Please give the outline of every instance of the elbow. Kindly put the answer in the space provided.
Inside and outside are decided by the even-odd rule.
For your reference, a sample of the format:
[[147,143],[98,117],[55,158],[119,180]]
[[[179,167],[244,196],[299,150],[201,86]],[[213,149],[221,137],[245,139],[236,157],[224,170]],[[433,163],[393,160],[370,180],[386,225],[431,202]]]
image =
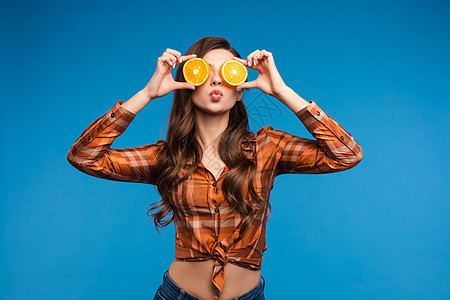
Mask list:
[[353,156],[353,162],[354,166],[355,166],[361,162],[363,158],[363,152],[361,148],[360,150],[357,154]]
[[363,151],[360,149],[358,152],[350,157],[346,158],[344,163],[348,167],[345,169],[350,169],[354,167],[360,163],[362,161],[363,157]]
[[76,150],[77,145],[75,144],[71,146],[67,154],[66,158],[69,163],[74,166],[80,163],[79,151]]
[[66,159],[72,166],[74,163],[75,159],[75,155],[73,153],[73,148],[72,146],[67,154]]
[[69,163],[71,165],[77,169],[80,169],[80,162],[77,162],[77,156],[73,154],[72,149],[67,153],[66,159]]
[[98,165],[96,161],[93,161],[85,159],[76,154],[75,154],[71,151],[70,150],[66,158],[69,163],[77,170],[88,175],[95,176],[99,177],[98,173],[102,173],[103,169],[102,167]]
[[83,156],[79,151],[77,153],[74,148],[75,147],[71,147],[66,157],[67,161],[73,166],[79,170],[82,165],[86,165],[93,162],[93,160],[90,160],[84,157]]
[[315,162],[315,167],[322,173],[329,173],[340,172],[348,170],[354,167],[362,161],[363,155],[362,150],[357,153],[353,153],[344,157],[338,158],[333,158],[326,156],[319,160]]
[[332,161],[331,165],[333,165],[332,169],[336,172],[343,171],[353,168],[361,162],[363,158],[363,153],[362,151],[358,151],[358,152],[351,155],[347,156],[344,158],[336,159],[332,159]]

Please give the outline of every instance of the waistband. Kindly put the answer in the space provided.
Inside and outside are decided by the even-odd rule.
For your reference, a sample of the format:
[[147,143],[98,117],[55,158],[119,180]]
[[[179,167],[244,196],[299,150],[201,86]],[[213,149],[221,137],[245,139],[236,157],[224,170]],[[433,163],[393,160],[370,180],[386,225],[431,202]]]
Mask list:
[[[175,283],[168,273],[169,270],[166,270],[163,275],[163,281],[162,286],[166,291],[167,293],[176,295],[183,294],[183,299],[190,300],[203,300],[189,293]],[[237,297],[232,298],[229,300],[250,300],[264,292],[265,284],[265,279],[261,274],[261,279],[258,285],[251,290]]]

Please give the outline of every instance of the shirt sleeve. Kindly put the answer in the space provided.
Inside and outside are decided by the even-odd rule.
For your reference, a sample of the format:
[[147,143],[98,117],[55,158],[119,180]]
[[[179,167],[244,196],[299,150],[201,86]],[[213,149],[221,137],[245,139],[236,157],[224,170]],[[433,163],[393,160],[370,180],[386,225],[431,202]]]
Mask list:
[[119,101],[105,114],[89,125],[71,147],[67,156],[69,163],[82,172],[92,176],[115,181],[136,182],[156,185],[156,179],[154,175],[154,170],[160,153],[166,142],[164,140],[160,140],[154,143],[138,147],[119,149],[109,149],[114,140],[124,132],[136,115],[130,111],[122,107],[123,101]]
[[351,134],[344,130],[342,126],[324,112],[314,101],[309,101],[310,104],[296,113],[296,115],[316,140],[299,137],[282,131],[275,130],[269,125],[267,133],[275,144],[279,158],[276,169],[276,176],[287,173],[296,174],[302,173],[309,174],[331,173],[346,170],[351,168],[358,164],[363,158],[363,153],[361,147],[354,139]]

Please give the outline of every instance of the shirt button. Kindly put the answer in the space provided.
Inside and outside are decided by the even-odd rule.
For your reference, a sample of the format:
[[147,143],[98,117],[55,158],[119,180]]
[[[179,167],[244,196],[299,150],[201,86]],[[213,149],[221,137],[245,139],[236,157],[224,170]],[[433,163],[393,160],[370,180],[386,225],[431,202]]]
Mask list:
[[89,141],[93,138],[89,135],[88,137],[87,137],[88,142]]
[[115,117],[115,113],[113,113],[115,112],[111,113],[111,118],[114,118]]
[[217,185],[217,183],[215,182],[212,184],[215,188]]
[[316,114],[318,116],[320,116],[320,111],[317,111]]
[[344,137],[342,136],[340,136],[340,140],[343,141],[344,141]]
[[218,213],[219,212],[219,208],[216,207],[214,211],[216,213]]

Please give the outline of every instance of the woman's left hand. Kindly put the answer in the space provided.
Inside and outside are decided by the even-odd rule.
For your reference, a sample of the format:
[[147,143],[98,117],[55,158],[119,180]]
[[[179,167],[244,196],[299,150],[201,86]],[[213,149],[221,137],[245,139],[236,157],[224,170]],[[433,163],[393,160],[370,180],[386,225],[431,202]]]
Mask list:
[[246,66],[259,72],[257,79],[252,81],[243,83],[235,88],[237,89],[258,88],[263,92],[271,96],[277,97],[286,86],[279,73],[275,65],[272,53],[265,50],[256,50],[249,55],[246,60],[235,57],[234,59],[239,61]]

